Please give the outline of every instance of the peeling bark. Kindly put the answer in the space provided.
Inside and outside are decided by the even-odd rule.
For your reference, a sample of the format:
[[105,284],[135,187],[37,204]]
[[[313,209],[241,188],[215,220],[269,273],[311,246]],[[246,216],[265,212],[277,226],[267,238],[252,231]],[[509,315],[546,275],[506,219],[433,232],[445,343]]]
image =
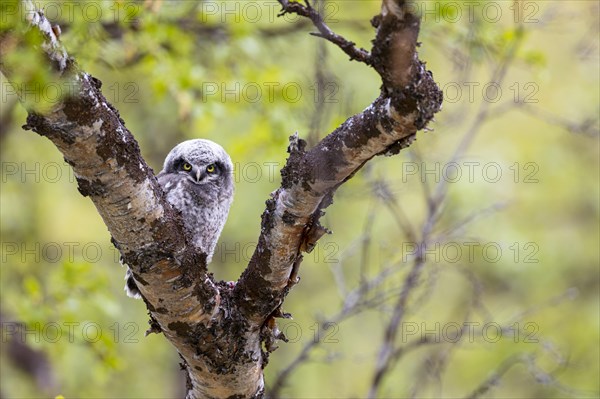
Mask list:
[[[186,235],[180,216],[165,199],[153,173],[141,156],[137,143],[118,113],[101,94],[101,81],[80,70],[62,46],[50,24],[40,11],[26,13],[31,33],[38,35],[43,44],[40,49],[61,80],[73,84],[78,90],[43,114],[31,109],[24,127],[50,139],[73,168],[81,194],[90,197],[110,232],[113,242],[134,274],[151,316],[152,332],[161,331],[180,353],[188,375],[188,398],[262,397],[264,393],[263,371],[275,339],[284,339],[277,329],[274,317],[285,317],[280,308],[291,287],[296,283],[303,252],[310,252],[320,237],[329,232],[318,223],[324,209],[331,204],[336,190],[374,156],[396,154],[413,141],[417,130],[424,128],[441,106],[441,93],[416,53],[419,18],[409,12],[404,1],[384,0],[381,14],[372,20],[378,31],[370,54],[330,31],[320,19],[297,3],[282,2],[285,12],[294,12],[310,17],[325,37],[343,48],[345,52],[373,67],[382,77],[381,95],[362,112],[350,118],[313,148],[306,150],[306,143],[296,135],[290,138],[289,157],[282,171],[282,186],[267,200],[257,247],[248,266],[233,289],[223,282],[216,283],[206,268],[206,255],[195,251],[185,240]],[[15,66],[5,62],[5,55],[27,46],[19,30],[0,33],[0,70],[10,80]]]

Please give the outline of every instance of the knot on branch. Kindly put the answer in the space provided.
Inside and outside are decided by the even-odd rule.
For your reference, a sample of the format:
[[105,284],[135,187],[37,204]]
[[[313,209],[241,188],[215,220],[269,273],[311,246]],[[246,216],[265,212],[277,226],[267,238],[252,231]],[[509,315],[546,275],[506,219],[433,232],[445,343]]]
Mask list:
[[159,334],[163,332],[161,327],[157,320],[154,317],[150,311],[148,313],[149,319],[148,321],[149,327],[146,331],[144,335],[146,337],[150,335],[151,334]]
[[419,112],[415,125],[419,130],[425,128],[428,122],[432,120],[435,114],[441,110],[443,101],[443,93],[433,79],[433,73],[425,68],[425,64],[419,61],[418,78],[414,85],[414,94],[417,99],[417,109]]
[[302,240],[300,246],[300,251],[310,253],[315,247],[317,242],[323,235],[328,234],[332,234],[330,230],[322,226],[319,219],[324,213],[324,212],[319,209],[316,213],[311,219],[310,223],[305,226],[302,236]]
[[[288,138],[290,142],[287,151],[290,154],[285,165],[281,170],[282,182],[282,187],[288,189],[301,181],[304,174],[305,149],[307,144],[305,140],[299,138],[298,133],[296,132]],[[310,186],[305,186],[303,189],[310,190]]]
[[299,138],[298,132],[296,132],[291,136],[289,137],[289,141],[290,143],[286,151],[292,155],[296,153],[304,154],[305,150],[307,144],[305,140]]
[[281,311],[281,304],[268,316],[264,324],[262,325],[260,333],[260,339],[265,349],[263,352],[263,368],[268,362],[269,354],[277,349],[276,341],[290,342],[285,335],[278,327],[276,320],[276,318],[292,319],[291,313],[285,313]]
[[414,76],[410,84],[402,88],[393,88],[389,90],[387,94],[390,98],[390,106],[394,108],[400,115],[406,115],[416,111],[417,113],[414,123],[416,130],[420,130],[426,127],[427,123],[433,119],[433,117],[441,108],[443,100],[443,93],[434,81],[432,72],[427,70],[423,62],[416,60],[412,69],[415,71]]
[[411,133],[395,142],[379,154],[392,155],[397,154],[401,149],[409,146],[414,140],[413,136],[416,131],[426,128],[427,124],[432,120],[435,114],[441,110],[443,99],[443,94],[433,79],[433,74],[425,68],[425,64],[416,59],[412,68],[415,72],[411,82],[402,87],[382,87],[381,102],[386,114],[381,123],[382,127],[387,130],[397,128],[408,129]]

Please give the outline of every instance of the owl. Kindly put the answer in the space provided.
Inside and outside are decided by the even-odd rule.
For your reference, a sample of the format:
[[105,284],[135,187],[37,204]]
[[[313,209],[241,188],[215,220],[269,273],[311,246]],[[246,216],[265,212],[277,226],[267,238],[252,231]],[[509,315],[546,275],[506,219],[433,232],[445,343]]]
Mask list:
[[[234,189],[233,180],[233,165],[227,152],[219,145],[209,140],[203,139],[195,139],[180,143],[171,150],[165,159],[163,169],[157,176],[158,182],[166,194],[166,198],[181,214],[185,227],[192,236],[192,244],[207,255],[207,263],[210,262],[220,234],[226,221],[233,198]],[[141,297],[132,273],[128,268],[125,278],[126,282],[125,289],[128,296],[136,298]]]

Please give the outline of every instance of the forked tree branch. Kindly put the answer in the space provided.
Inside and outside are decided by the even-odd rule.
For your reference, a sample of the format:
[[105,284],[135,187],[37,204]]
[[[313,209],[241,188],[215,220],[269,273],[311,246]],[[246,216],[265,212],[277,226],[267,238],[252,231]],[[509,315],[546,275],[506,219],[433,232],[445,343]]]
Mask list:
[[[262,397],[264,390],[263,370],[273,341],[280,337],[273,316],[281,316],[280,305],[296,281],[303,252],[310,251],[327,230],[318,223],[323,210],[331,204],[335,190],[377,154],[393,155],[411,143],[417,130],[424,128],[441,106],[442,96],[431,75],[418,59],[416,52],[419,18],[409,12],[405,1],[384,0],[381,14],[374,19],[377,31],[370,56],[328,28],[312,7],[283,1],[284,12],[297,12],[310,18],[325,38],[337,44],[349,55],[370,65],[380,74],[383,83],[380,96],[361,113],[353,116],[311,149],[296,135],[291,138],[287,163],[282,170],[282,185],[272,195],[262,216],[261,232],[256,251],[234,289],[223,283],[216,283],[207,272],[204,254],[198,253],[181,238],[187,236],[179,216],[165,199],[152,171],[141,157],[138,145],[117,112],[102,95],[100,81],[80,70],[64,49],[49,21],[26,0],[28,27],[18,26],[0,33],[0,69],[9,81],[17,76],[14,72],[19,66],[10,55],[22,51],[37,51],[56,72],[56,79],[74,85],[76,90],[43,113],[30,108],[26,127],[50,139],[73,167],[81,193],[93,201],[126,262],[134,273],[156,329],[161,330],[182,356],[188,375],[188,397]],[[35,35],[42,46],[32,46],[23,37]]]

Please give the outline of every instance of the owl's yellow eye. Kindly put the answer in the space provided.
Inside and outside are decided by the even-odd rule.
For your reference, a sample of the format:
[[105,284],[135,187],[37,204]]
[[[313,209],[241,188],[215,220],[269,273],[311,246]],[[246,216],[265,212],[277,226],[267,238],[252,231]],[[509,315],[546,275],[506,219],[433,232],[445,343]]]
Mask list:
[[209,173],[213,173],[215,170],[215,165],[213,164],[211,164],[207,166],[206,171]]
[[183,170],[186,171],[190,171],[192,168],[192,166],[188,163],[187,162],[183,164]]

